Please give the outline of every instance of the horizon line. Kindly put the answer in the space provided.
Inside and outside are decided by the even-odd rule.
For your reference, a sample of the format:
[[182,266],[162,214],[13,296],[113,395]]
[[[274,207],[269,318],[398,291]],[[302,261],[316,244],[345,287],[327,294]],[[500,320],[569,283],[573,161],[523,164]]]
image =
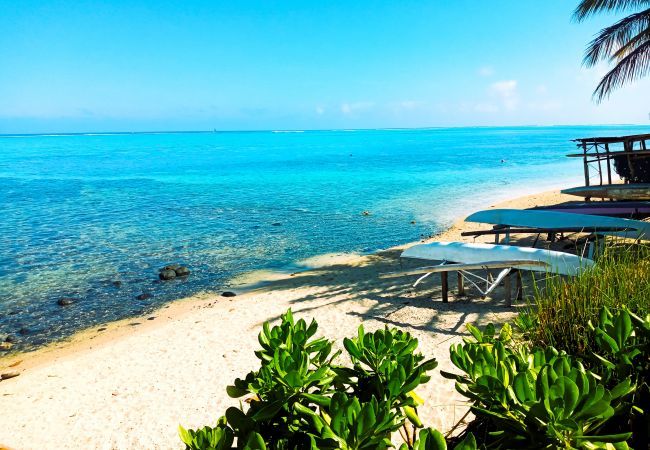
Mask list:
[[639,126],[650,126],[650,124],[632,123],[619,123],[585,124],[575,123],[577,124],[562,124],[540,125],[536,124],[518,125],[478,125],[444,126],[402,127],[355,128],[317,128],[295,129],[255,129],[251,130],[239,129],[227,129],[221,130],[217,129],[207,130],[160,130],[138,131],[99,131],[77,132],[53,132],[31,133],[0,133],[0,137],[59,136],[77,136],[110,135],[153,134],[197,134],[220,133],[298,133],[307,132],[368,131],[398,131],[421,130],[451,129],[470,128],[534,128],[571,127],[587,127],[622,126],[626,127]]

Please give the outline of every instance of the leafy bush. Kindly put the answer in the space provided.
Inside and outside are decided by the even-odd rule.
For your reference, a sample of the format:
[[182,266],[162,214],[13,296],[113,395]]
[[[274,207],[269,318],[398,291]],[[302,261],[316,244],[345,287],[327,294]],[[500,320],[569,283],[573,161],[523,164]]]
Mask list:
[[596,323],[590,323],[590,328],[593,332],[598,349],[594,356],[593,371],[598,374],[606,385],[611,386],[624,379],[629,379],[637,388],[628,407],[629,426],[633,433],[633,443],[636,448],[647,448],[650,444],[650,415],[644,413],[650,411],[650,314],[643,319],[625,309],[612,313],[607,308],[603,308]]
[[[398,430],[404,441],[399,450],[446,450],[449,443],[439,431],[424,427],[416,410],[423,402],[413,391],[431,378],[427,374],[438,364],[416,352],[418,341],[408,333],[390,327],[367,334],[361,326],[356,337],[342,341],[353,366],[342,366],[335,363],[341,351],[333,351],[333,341],[316,337],[317,322],[295,321],[290,309],[273,328],[266,322],[258,338],[262,349],[255,352],[261,366],[227,388],[230,397],[246,399],[239,408],[229,407],[214,428],[209,426],[196,430],[179,429],[181,438],[188,450],[271,449],[386,449],[392,447],[393,434]],[[550,346],[543,347],[515,340],[512,327],[507,323],[499,330],[489,324],[483,331],[467,324],[471,336],[450,348],[450,359],[462,374],[441,373],[456,381],[456,389],[473,403],[471,407],[478,419],[455,440],[457,450],[531,448],[610,449],[648,448],[650,393],[648,382],[650,371],[650,314],[643,319],[625,309],[613,312],[603,307],[596,318],[588,322],[588,335],[596,352],[575,356]],[[523,315],[518,319],[519,326],[535,327],[530,315]]]
[[262,349],[255,352],[262,366],[227,388],[228,395],[235,398],[246,397],[246,406],[228,408],[215,428],[206,427],[197,431],[180,428],[181,439],[190,450],[227,449],[383,449],[392,447],[392,434],[399,429],[406,440],[406,448],[439,448],[429,446],[429,431],[420,434],[420,440],[411,439],[410,430],[423,427],[416,410],[422,402],[413,390],[431,378],[426,374],[438,365],[434,359],[427,360],[415,351],[419,342],[408,333],[392,328],[366,333],[361,325],[356,338],[343,340],[352,362],[352,368],[334,364],[341,351],[332,352],[333,342],[323,338],[314,338],[318,326],[316,322],[295,321],[290,310],[280,318],[280,325],[272,327],[266,322],[258,339]]
[[550,347],[544,349],[512,344],[512,328],[506,323],[497,336],[494,326],[490,325],[483,332],[468,324],[468,328],[473,337],[464,339],[464,343],[451,346],[450,354],[452,362],[463,374],[441,373],[445,376],[456,380],[457,390],[473,402],[472,411],[487,422],[484,446],[490,448],[582,448],[586,449],[605,448],[625,449],[632,432],[619,432],[618,422],[611,419],[628,411],[626,400],[636,389],[629,377],[624,379],[608,390],[595,374],[585,369],[578,359]]

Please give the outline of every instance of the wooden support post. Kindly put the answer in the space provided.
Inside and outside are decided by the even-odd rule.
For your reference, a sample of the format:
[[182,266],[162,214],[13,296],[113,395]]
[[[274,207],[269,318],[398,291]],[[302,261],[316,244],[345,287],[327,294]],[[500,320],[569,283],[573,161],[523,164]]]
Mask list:
[[442,299],[443,303],[448,303],[448,272],[441,272],[441,277],[442,295]]
[[506,306],[509,307],[512,305],[511,286],[511,279],[510,275],[507,275],[504,280],[504,284],[505,298]]
[[585,186],[590,186],[589,177],[588,156],[587,158],[588,151],[586,142],[582,143],[584,155],[583,161],[584,167],[585,182]]
[[599,154],[598,148],[599,148],[597,143],[595,146],[597,155],[598,169],[598,170],[600,185],[603,185],[603,177],[602,170],[603,172],[602,165],[602,159],[600,155]]
[[522,275],[521,271],[517,270],[516,273],[516,284],[517,294],[516,299],[519,301],[523,300],[523,288]]
[[464,280],[463,275],[461,271],[457,271],[457,279],[458,295],[461,296],[465,295],[464,284]]
[[607,166],[608,184],[612,184],[611,164],[610,159],[609,151],[609,147],[608,143],[605,143],[606,157]]

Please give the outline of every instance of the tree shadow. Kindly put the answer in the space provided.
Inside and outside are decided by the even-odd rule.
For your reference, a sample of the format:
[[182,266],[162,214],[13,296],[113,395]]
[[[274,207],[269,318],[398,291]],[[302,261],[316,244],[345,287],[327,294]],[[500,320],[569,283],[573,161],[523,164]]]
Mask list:
[[[341,313],[360,318],[362,322],[371,321],[410,330],[431,332],[449,336],[457,336],[465,333],[463,325],[468,321],[484,324],[488,322],[501,322],[511,317],[517,309],[504,306],[505,290],[500,286],[487,298],[483,299],[469,287],[465,287],[469,295],[463,296],[454,295],[457,289],[456,277],[451,276],[449,286],[450,298],[448,303],[442,303],[440,275],[431,276],[416,288],[411,287],[417,276],[407,276],[396,278],[380,278],[379,275],[421,266],[422,262],[400,260],[401,249],[391,249],[344,262],[315,268],[272,281],[255,291],[261,292],[270,291],[287,293],[293,312],[302,314],[316,311],[322,308],[334,306],[340,307]],[[481,270],[480,275],[487,276],[486,272]],[[279,315],[270,319],[278,321]]]

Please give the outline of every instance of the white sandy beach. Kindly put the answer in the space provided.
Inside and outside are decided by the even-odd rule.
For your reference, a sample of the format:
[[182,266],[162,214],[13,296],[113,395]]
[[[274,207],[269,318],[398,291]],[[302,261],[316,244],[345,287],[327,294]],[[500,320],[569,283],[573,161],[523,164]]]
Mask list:
[[[210,294],[173,303],[149,316],[109,324],[104,331],[88,330],[69,340],[32,353],[0,359],[0,373],[19,371],[21,376],[0,382],[0,448],[31,449],[181,449],[176,426],[195,427],[214,423],[227,407],[238,403],[226,396],[225,387],[259,365],[252,351],[258,347],[257,335],[264,320],[275,320],[290,307],[298,317],[318,320],[319,334],[338,340],[354,334],[361,323],[370,330],[388,325],[401,327],[419,337],[421,352],[440,361],[431,381],[417,391],[427,402],[421,410],[424,422],[443,431],[448,429],[467,411],[451,381],[440,377],[439,370],[454,370],[448,358],[448,347],[465,333],[465,322],[501,322],[511,317],[516,309],[504,308],[499,289],[491,298],[451,299],[447,305],[440,302],[438,278],[412,290],[408,279],[378,279],[378,274],[399,269],[399,249],[391,249],[371,256],[325,255],[314,262],[316,269],[291,275],[279,275],[262,287],[231,298]],[[504,202],[498,206],[522,208],[574,199],[553,191]],[[459,240],[461,231],[479,227],[460,222],[435,240]]]

